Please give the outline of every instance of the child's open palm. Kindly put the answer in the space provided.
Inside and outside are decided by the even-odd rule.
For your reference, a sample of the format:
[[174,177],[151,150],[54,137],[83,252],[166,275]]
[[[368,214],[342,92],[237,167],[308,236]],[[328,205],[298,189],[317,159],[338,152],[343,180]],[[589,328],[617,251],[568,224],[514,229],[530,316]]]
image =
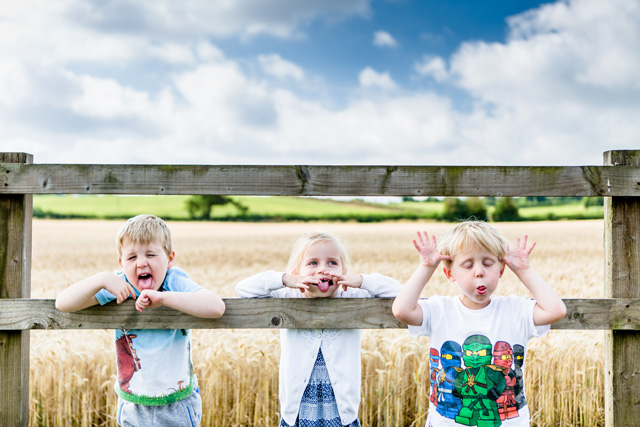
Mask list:
[[435,235],[429,239],[428,232],[423,232],[423,235],[417,232],[418,239],[414,239],[413,243],[420,256],[421,264],[427,267],[435,268],[442,260],[451,260],[451,256],[440,254],[437,247]]
[[527,241],[528,237],[526,234],[521,241],[520,237],[516,239],[513,249],[507,244],[507,255],[501,259],[512,271],[525,270],[529,268],[529,264],[528,259],[531,252],[537,243],[533,242],[529,248],[527,248]]

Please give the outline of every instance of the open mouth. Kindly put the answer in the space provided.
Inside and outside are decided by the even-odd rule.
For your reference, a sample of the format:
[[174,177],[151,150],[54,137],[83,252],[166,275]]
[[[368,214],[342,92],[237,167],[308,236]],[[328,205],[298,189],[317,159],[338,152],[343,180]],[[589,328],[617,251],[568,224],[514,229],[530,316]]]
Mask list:
[[151,274],[147,273],[143,273],[138,276],[138,284],[140,289],[151,289],[153,284],[153,278]]
[[319,283],[318,286],[321,292],[327,292],[330,286],[334,284],[333,283],[331,279],[325,278],[321,278]]

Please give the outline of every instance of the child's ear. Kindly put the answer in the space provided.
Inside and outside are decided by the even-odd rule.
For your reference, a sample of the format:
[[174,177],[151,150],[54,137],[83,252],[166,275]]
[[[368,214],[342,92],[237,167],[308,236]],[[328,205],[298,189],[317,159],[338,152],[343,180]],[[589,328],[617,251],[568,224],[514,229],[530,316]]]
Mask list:
[[175,257],[175,251],[173,251],[169,254],[168,258],[168,262],[167,269],[168,269],[172,268],[174,263]]
[[505,270],[506,266],[506,264],[502,263],[502,267],[500,271],[500,278],[501,278]]
[[444,267],[443,266],[443,271],[445,275],[450,282],[455,282],[455,279],[452,274],[452,270],[450,268]]

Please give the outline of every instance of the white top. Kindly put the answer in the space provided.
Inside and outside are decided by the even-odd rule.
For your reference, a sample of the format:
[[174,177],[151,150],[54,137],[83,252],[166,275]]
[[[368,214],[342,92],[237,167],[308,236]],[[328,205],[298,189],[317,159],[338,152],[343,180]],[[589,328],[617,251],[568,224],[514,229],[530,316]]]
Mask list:
[[[361,329],[281,329],[281,353],[279,375],[279,395],[281,407],[281,416],[287,424],[293,425],[297,418],[302,397],[320,349],[321,348],[333,388],[342,424],[347,426],[357,418],[360,400],[361,372],[360,346],[361,340]],[[236,286],[236,293],[243,298],[260,297],[289,298],[306,298],[299,290],[285,287],[282,282],[283,272],[267,271],[240,281]],[[346,292],[340,287],[334,298],[352,298],[395,297],[403,286],[393,279],[379,274],[362,275],[363,281],[361,288],[348,288]]]
[[[440,383],[435,387],[438,393],[438,399],[431,399],[426,426],[460,426],[466,424],[456,422],[453,413],[444,411],[443,407],[452,401],[451,395],[456,396],[456,387],[462,395],[460,406],[467,409],[466,414],[478,414],[481,407],[488,408],[485,420],[496,417],[503,427],[530,426],[530,417],[524,391],[524,375],[523,368],[529,338],[545,335],[551,326],[535,326],[533,319],[535,300],[512,296],[494,296],[484,309],[472,310],[464,306],[458,296],[434,296],[419,300],[423,313],[423,323],[419,326],[409,326],[409,332],[415,336],[425,335],[430,336],[431,365],[430,376],[421,380],[431,381],[430,392],[434,391],[433,379],[440,378]],[[449,385],[448,392],[442,382],[447,371],[452,375],[451,371],[443,368],[441,356],[445,353],[452,354],[451,348],[456,348],[461,372],[453,375],[457,377],[456,386]],[[478,399],[479,390],[490,387],[496,371],[501,373],[507,380],[496,388],[503,394],[496,398]],[[480,365],[466,366],[479,359],[476,352],[483,346],[488,349],[487,355]],[[493,357],[495,351],[512,356],[512,363],[507,356],[506,363]],[[522,356],[516,365],[514,351],[520,350]],[[507,406],[499,411],[504,413],[499,415],[498,406]],[[434,400],[443,406],[439,410]],[[483,376],[474,386],[472,382]],[[503,381],[498,374],[498,382]],[[445,365],[451,365],[450,359]]]

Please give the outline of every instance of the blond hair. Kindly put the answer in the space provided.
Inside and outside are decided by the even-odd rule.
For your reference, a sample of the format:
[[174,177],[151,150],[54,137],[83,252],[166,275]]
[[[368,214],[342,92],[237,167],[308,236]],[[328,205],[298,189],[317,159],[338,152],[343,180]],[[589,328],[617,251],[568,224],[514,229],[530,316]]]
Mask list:
[[170,230],[164,220],[153,215],[147,214],[142,214],[128,219],[120,229],[116,237],[116,245],[118,253],[118,258],[121,259],[122,255],[122,247],[125,239],[135,244],[147,244],[153,242],[160,242],[167,256],[171,256],[172,250],[172,243]]
[[328,232],[320,231],[314,231],[303,234],[299,237],[295,243],[286,268],[287,272],[295,272],[299,271],[305,254],[307,251],[313,244],[321,242],[329,242],[335,244],[338,249],[342,266],[344,272],[346,272],[349,266],[350,261],[348,253],[342,241],[337,237]]
[[[453,258],[457,254],[465,250],[485,250],[496,256],[502,264],[502,257],[506,256],[506,251],[507,241],[495,228],[483,221],[468,220],[459,224],[449,231],[440,242],[438,246],[439,252],[443,255],[449,255]],[[445,267],[451,267],[451,260],[444,260]]]

